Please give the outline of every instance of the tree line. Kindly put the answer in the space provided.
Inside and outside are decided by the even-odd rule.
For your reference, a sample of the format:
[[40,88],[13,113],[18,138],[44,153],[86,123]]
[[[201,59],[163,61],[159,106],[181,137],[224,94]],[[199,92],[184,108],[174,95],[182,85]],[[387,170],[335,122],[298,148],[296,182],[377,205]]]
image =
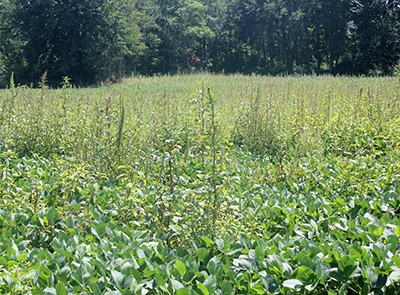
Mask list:
[[400,60],[400,0],[147,0],[2,0],[0,4],[0,79],[8,80],[13,72],[17,82],[36,85],[45,72],[49,85],[57,87],[67,76],[75,85],[88,85],[107,80],[114,80],[133,73],[142,75],[167,74],[205,70],[219,73],[270,74],[312,74],[317,73],[368,75],[391,74]]

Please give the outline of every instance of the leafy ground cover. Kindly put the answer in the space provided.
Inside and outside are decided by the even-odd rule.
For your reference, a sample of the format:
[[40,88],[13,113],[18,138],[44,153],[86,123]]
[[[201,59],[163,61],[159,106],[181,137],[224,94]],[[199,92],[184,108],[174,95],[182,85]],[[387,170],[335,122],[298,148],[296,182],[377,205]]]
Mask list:
[[67,84],[60,90],[34,89],[14,86],[0,93],[0,195],[0,292],[7,294],[398,294],[400,290],[399,154],[400,120],[398,109],[399,80],[392,78],[274,77],[215,76],[178,76],[174,77],[133,78],[118,85],[92,89],[72,89]]

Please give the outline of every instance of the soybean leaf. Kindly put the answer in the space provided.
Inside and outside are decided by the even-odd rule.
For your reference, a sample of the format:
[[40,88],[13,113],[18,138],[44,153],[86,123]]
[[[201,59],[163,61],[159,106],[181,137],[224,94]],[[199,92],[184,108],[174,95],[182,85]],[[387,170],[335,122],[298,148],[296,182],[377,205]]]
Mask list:
[[178,260],[175,262],[175,266],[179,272],[182,277],[185,275],[186,271],[186,267],[184,263],[182,261]]
[[198,259],[200,262],[204,262],[204,260],[207,254],[208,254],[208,250],[205,248],[199,248],[197,251],[197,255]]
[[180,290],[178,289],[184,288],[184,285],[178,281],[173,279],[171,279],[171,283],[173,286],[175,290]]
[[286,287],[293,290],[298,291],[303,285],[303,284],[300,280],[296,279],[288,279],[290,280],[285,280],[282,284],[283,287]]
[[123,282],[124,278],[124,277],[120,272],[113,270],[111,270],[111,274],[113,278],[115,283],[120,287],[122,287]]
[[55,289],[56,290],[56,294],[59,295],[67,295],[67,291],[65,287],[62,282],[58,282]]
[[102,293],[100,287],[97,285],[99,284],[93,283],[89,285],[91,286],[90,287],[94,295],[101,295]]
[[211,248],[214,244],[214,242],[210,239],[204,236],[201,237],[201,238],[205,244],[205,245],[207,248]]
[[210,294],[209,291],[206,286],[205,286],[201,283],[197,283],[197,289],[200,293],[202,295],[208,295]]
[[230,282],[228,281],[226,281],[222,284],[221,289],[221,294],[224,295],[231,295],[232,293],[232,286]]
[[209,293],[209,294],[213,294],[214,291],[217,285],[215,277],[212,275],[211,275],[204,281],[203,285],[204,283],[204,285],[207,289]]

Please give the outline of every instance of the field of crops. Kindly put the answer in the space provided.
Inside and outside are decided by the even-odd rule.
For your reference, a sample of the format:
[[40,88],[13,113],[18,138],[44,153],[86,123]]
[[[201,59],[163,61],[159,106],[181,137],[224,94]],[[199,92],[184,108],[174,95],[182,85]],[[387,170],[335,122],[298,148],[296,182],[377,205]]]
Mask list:
[[281,77],[192,75],[128,79],[117,85],[86,89],[72,89],[66,80],[62,88],[51,91],[43,82],[40,89],[12,85],[0,94],[0,294],[11,294],[291,294],[400,294],[400,81],[398,77],[375,78],[315,77]]

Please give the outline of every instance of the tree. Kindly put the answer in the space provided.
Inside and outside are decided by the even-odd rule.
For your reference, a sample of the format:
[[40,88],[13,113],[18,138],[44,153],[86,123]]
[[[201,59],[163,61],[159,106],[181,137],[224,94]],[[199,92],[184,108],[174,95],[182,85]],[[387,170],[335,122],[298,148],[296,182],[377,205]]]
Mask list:
[[18,32],[15,28],[10,17],[15,8],[15,3],[11,0],[5,0],[0,3],[0,47],[1,65],[2,71],[0,77],[3,83],[10,78],[13,69],[17,68],[23,58],[22,54],[22,50],[23,42],[19,37]]
[[390,73],[400,57],[400,0],[182,0],[0,0],[0,76],[14,72],[18,83],[37,83],[46,70],[49,83],[53,86],[58,86],[64,76],[71,78],[74,84],[85,85],[134,73],[147,74],[161,73],[165,74],[190,71],[190,64],[202,65],[212,71],[230,73],[234,72],[267,74],[296,73],[348,73],[353,74]]
[[310,35],[309,43],[311,47],[313,57],[316,62],[316,71],[321,72],[323,63],[325,67],[324,70],[332,73],[336,71],[341,57],[345,55],[346,51],[346,47],[349,43],[349,38],[348,33],[350,18],[350,0],[339,0],[335,1],[329,0],[315,0],[313,1],[309,1],[308,24]]
[[[58,86],[64,76],[68,76],[74,84],[87,85],[102,80],[111,74],[110,70],[116,69],[111,65],[116,58],[134,50],[128,46],[134,46],[141,41],[134,36],[135,30],[130,31],[121,12],[121,5],[125,5],[128,1],[88,0],[38,0],[34,1],[18,0],[7,0],[7,7],[3,5],[3,22],[4,30],[1,47],[7,59],[6,63],[8,72],[15,72],[17,81],[23,83],[36,83],[46,71],[48,82],[51,86]],[[11,40],[16,46],[10,46]],[[4,16],[7,10],[7,17]]]
[[163,74],[190,71],[190,65],[187,59],[189,55],[204,57],[205,53],[206,41],[212,39],[214,35],[207,22],[207,14],[208,6],[201,1],[193,0],[151,0],[147,1],[138,1],[138,10],[147,15],[150,19],[150,24],[153,20],[155,24],[149,32],[151,37],[149,46],[150,54],[145,53],[145,61],[140,63],[141,69],[145,68],[145,73],[154,72]]
[[391,72],[393,67],[398,61],[400,57],[400,33],[399,29],[400,23],[400,3],[396,0],[389,1],[375,0],[360,0],[354,2],[352,10],[352,18],[354,26],[352,43],[350,49],[350,54],[349,58],[352,62],[353,68],[348,71],[365,74],[376,71],[379,73],[387,74]]

